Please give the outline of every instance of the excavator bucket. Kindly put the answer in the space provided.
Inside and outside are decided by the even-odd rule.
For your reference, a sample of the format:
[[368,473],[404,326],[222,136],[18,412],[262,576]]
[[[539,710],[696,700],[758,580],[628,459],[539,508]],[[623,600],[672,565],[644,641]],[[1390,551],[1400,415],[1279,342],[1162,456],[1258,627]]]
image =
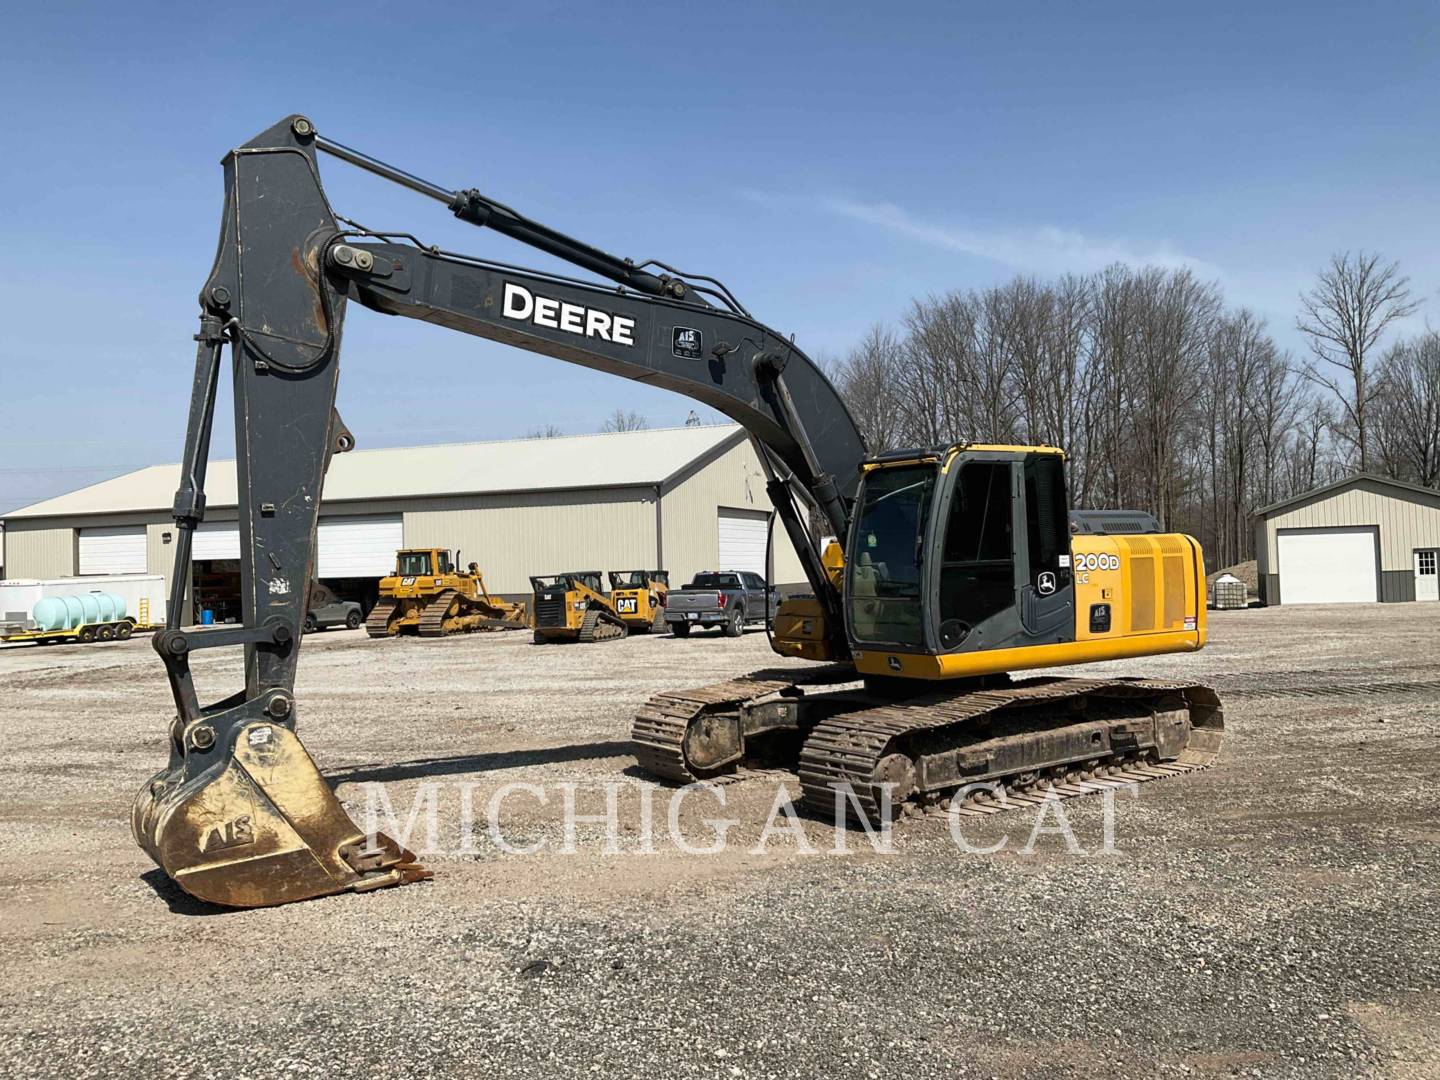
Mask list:
[[254,721],[231,728],[228,750],[220,753],[218,744],[207,748],[214,762],[185,761],[187,745],[192,757],[207,753],[192,746],[193,740],[178,740],[171,766],[156,775],[140,792],[133,809],[132,828],[137,841],[164,872],[189,894],[205,902],[232,907],[270,906],[347,891],[365,891],[429,878],[431,874],[416,864],[414,855],[383,834],[367,836],[351,820],[294,732],[278,722]]

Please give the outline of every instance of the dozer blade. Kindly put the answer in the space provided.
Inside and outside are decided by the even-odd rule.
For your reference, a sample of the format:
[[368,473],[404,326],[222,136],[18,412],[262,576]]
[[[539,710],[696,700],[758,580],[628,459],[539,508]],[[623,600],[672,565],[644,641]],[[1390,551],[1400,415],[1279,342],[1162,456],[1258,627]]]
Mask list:
[[197,772],[192,748],[189,780],[183,755],[156,776],[140,791],[133,809],[132,828],[137,841],[166,874],[191,896],[214,904],[235,907],[270,906],[352,890],[358,892],[430,878],[431,873],[416,864],[414,855],[381,833],[368,838],[349,818],[296,735],[283,724],[254,720],[231,728],[228,753],[213,745],[215,761]]

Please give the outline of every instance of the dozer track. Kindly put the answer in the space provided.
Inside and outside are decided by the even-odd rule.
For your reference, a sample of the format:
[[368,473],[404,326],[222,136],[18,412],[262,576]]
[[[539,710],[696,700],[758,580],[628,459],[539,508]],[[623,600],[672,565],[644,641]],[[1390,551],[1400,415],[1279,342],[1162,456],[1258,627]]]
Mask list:
[[734,771],[755,758],[747,737],[787,729],[800,746],[790,765],[798,771],[804,806],[829,818],[838,808],[875,822],[909,808],[936,805],[967,789],[963,809],[993,813],[996,797],[1036,802],[1040,792],[1069,796],[1101,790],[1108,780],[1159,779],[1212,765],[1223,740],[1223,714],[1215,691],[1197,684],[1141,679],[1094,680],[1041,677],[979,689],[942,688],[897,700],[859,689],[805,694],[828,683],[856,681],[853,670],[839,664],[798,680],[773,671],[693,690],[657,695],[638,712],[631,733],[641,768],[667,780],[686,783]]
[[425,605],[420,612],[417,633],[423,637],[436,637],[446,635],[445,623],[452,603],[458,595],[457,590],[447,589],[442,591]]
[[365,622],[365,628],[368,636],[372,638],[383,638],[391,635],[390,621],[397,608],[397,601],[392,598],[381,598],[371,610]]
[[576,641],[583,643],[588,643],[623,639],[628,633],[627,627],[616,617],[598,608],[591,608],[584,616]]
[[[469,600],[453,588],[442,591],[421,609],[417,627],[418,635],[424,637],[437,637],[474,631],[495,631],[525,628],[524,615],[506,619],[504,610],[479,600]],[[458,597],[459,608],[452,613],[451,608]]]

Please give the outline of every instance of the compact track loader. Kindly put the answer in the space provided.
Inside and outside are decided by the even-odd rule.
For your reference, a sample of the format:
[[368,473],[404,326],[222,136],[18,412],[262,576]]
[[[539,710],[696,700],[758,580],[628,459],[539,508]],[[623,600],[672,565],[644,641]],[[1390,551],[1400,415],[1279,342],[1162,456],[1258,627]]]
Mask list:
[[662,633],[666,630],[665,607],[669,590],[668,572],[663,570],[633,570],[629,571],[609,571],[609,578],[611,586],[610,601],[615,612],[631,632]]
[[379,582],[379,599],[364,623],[371,638],[410,634],[431,638],[473,631],[497,631],[523,629],[529,625],[525,604],[514,604],[489,595],[476,562],[470,563],[467,570],[456,569],[448,549],[407,549],[397,552],[395,573]]
[[556,575],[531,577],[534,611],[534,640],[536,644],[605,642],[622,639],[627,635],[627,627],[612,605],[611,598],[604,593],[601,575],[598,571],[572,571]]
[[[289,116],[225,157],[226,202],[218,252],[203,290],[190,419],[174,514],[178,526],[169,624],[153,637],[175,697],[169,760],[136,797],[133,834],[162,869],[195,897],[224,905],[255,906],[404,883],[426,876],[411,854],[383,835],[366,836],[346,815],[297,737],[294,684],[324,476],[331,456],[355,444],[334,408],[342,327],[348,304],[427,322],[688,395],[729,416],[749,432],[767,481],[766,491],[809,580],[810,594],[785,600],[774,621],[774,649],[818,663],[655,696],[634,718],[637,759],[655,775],[681,782],[736,771],[757,753],[782,753],[797,771],[806,807],[828,817],[838,806],[868,822],[905,808],[968,798],[977,782],[1026,800],[1037,789],[1100,791],[1116,777],[1178,775],[1213,762],[1223,740],[1223,713],[1214,691],[1186,680],[1046,676],[1049,667],[1198,650],[1205,643],[1204,568],[1197,542],[1130,514],[1069,514],[1064,457],[1056,447],[969,444],[871,451],[832,384],[788,336],[759,323],[720,282],[652,261],[638,265],[558,232],[472,189],[448,190],[320,135],[307,117]],[[322,151],[445,204],[459,219],[512,238],[609,281],[604,285],[440,250],[403,233],[376,233],[334,214],[319,181]],[[180,627],[193,534],[205,513],[204,485],[222,348],[232,347],[244,623],[237,626]],[[239,691],[202,705],[188,658],[212,647],[244,647],[245,681]],[[559,602],[584,589],[585,618],[624,633],[595,576],[585,583],[568,574]],[[571,630],[572,609],[536,618]]]

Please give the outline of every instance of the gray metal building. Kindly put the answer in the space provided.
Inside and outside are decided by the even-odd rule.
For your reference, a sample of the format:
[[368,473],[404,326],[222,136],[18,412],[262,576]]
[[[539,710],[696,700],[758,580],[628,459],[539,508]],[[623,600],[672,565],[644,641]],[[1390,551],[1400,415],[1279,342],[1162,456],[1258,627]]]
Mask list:
[[[736,568],[763,572],[768,501],[761,466],[744,432],[736,426],[712,426],[583,436],[356,451],[334,457],[326,481],[319,523],[318,577],[343,595],[372,600],[377,579],[391,571],[397,547],[459,547],[461,562],[477,561],[492,592],[516,595],[529,593],[529,575],[574,570],[668,569],[676,583],[703,569]],[[13,579],[132,572],[172,574],[174,526],[168,512],[178,483],[178,465],[153,466],[5,514],[6,576]],[[234,462],[212,462],[207,480],[208,514],[196,536],[192,558],[193,608],[210,607],[220,620],[237,614],[239,553]],[[772,581],[787,584],[803,581],[803,572],[783,529],[776,524]]]
[[1257,567],[1262,596],[1267,603],[1404,602],[1440,600],[1440,566],[1440,492],[1374,475],[1358,474],[1265,507],[1256,512]]

